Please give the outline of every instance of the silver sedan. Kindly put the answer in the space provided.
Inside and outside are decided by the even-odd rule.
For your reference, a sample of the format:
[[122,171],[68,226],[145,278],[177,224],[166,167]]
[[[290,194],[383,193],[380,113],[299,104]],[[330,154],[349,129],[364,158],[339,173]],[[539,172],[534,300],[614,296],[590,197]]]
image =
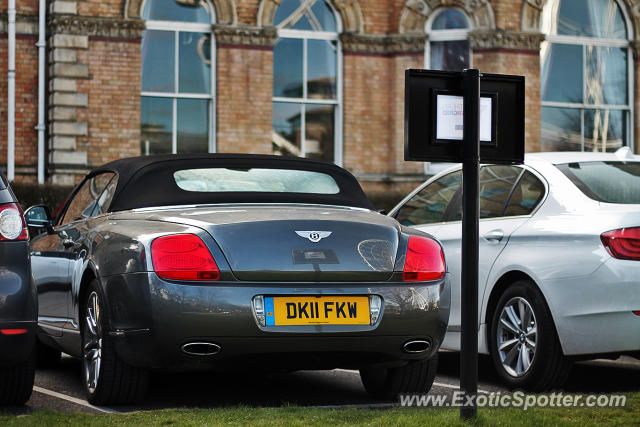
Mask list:
[[[640,357],[640,156],[635,156],[625,147],[614,153],[537,153],[528,155],[523,166],[485,165],[480,171],[479,330],[479,352],[491,355],[498,372],[505,382],[515,388],[542,390],[560,386],[568,376],[572,360],[616,356],[624,354]],[[438,174],[417,188],[388,214],[404,224],[436,236],[443,245],[452,281],[451,311],[447,333],[442,348],[459,351],[461,330],[460,301],[461,249],[461,171],[459,165]]]

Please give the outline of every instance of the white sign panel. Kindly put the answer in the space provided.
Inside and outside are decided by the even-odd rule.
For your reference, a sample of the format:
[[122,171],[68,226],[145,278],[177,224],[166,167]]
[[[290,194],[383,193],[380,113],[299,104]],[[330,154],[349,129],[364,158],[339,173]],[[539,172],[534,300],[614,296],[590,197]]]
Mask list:
[[[442,95],[438,94],[436,102],[436,139],[441,140],[463,140],[463,96]],[[492,98],[486,97],[481,97],[480,102],[480,141],[491,142],[492,105]]]

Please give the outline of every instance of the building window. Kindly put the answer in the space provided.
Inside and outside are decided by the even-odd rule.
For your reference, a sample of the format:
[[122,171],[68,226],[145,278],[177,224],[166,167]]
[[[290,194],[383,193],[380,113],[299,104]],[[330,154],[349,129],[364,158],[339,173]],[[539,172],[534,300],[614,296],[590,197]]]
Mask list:
[[[436,12],[427,20],[425,28],[428,38],[425,50],[425,68],[435,70],[460,71],[471,66],[471,52],[468,34],[470,27],[468,18],[462,11],[452,8],[447,8]],[[450,167],[452,163],[432,162],[424,162],[424,172],[428,175],[434,175]]]
[[142,37],[141,152],[146,155],[173,153],[203,153],[215,151],[214,136],[214,82],[213,69],[214,47],[211,25],[214,21],[214,8],[207,0],[146,0],[141,17],[147,22]]
[[443,9],[427,21],[426,29],[428,36],[428,41],[425,56],[425,65],[427,69],[451,71],[461,71],[466,68],[469,68],[471,63],[470,44],[468,38],[468,33],[470,28],[469,21],[465,14],[461,11],[457,9]]
[[272,138],[273,150],[275,154],[298,156],[324,160],[341,164],[342,157],[341,106],[342,79],[341,74],[341,50],[338,35],[340,31],[340,22],[330,4],[322,0],[284,0],[277,8],[273,24],[278,28],[278,40],[274,48],[274,58]]
[[542,142],[541,147],[543,151],[613,151],[632,142],[631,119],[632,115],[631,72],[632,65],[629,35],[629,23],[616,0],[549,0],[542,14],[543,32],[548,35],[541,49],[541,99],[542,109],[541,118]]

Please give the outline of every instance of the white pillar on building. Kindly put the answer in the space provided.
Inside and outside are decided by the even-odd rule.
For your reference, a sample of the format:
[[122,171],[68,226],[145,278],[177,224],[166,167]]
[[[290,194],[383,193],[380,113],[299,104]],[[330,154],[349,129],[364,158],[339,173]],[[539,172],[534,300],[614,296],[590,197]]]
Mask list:
[[39,38],[36,44],[39,53],[38,60],[39,67],[38,72],[38,122],[36,128],[38,132],[38,153],[37,172],[39,184],[44,184],[45,178],[45,88],[46,44],[46,0],[39,0]]
[[8,3],[8,98],[7,137],[7,179],[12,182],[15,178],[15,55],[16,33],[15,25],[16,17],[16,0],[9,0]]

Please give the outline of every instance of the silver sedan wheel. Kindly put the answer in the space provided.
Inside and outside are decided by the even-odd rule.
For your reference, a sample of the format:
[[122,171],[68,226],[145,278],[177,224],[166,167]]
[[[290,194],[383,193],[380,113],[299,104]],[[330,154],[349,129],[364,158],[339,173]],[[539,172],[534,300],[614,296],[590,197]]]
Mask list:
[[520,377],[526,374],[529,370],[535,356],[537,340],[537,321],[531,305],[523,297],[514,297],[506,303],[502,309],[497,327],[497,343],[498,354],[503,367],[508,374],[514,377]]
[[83,367],[84,377],[87,388],[90,393],[94,393],[98,385],[101,365],[102,347],[102,330],[100,322],[100,312],[99,299],[96,292],[92,292],[87,299],[87,306],[85,310],[83,345]]

